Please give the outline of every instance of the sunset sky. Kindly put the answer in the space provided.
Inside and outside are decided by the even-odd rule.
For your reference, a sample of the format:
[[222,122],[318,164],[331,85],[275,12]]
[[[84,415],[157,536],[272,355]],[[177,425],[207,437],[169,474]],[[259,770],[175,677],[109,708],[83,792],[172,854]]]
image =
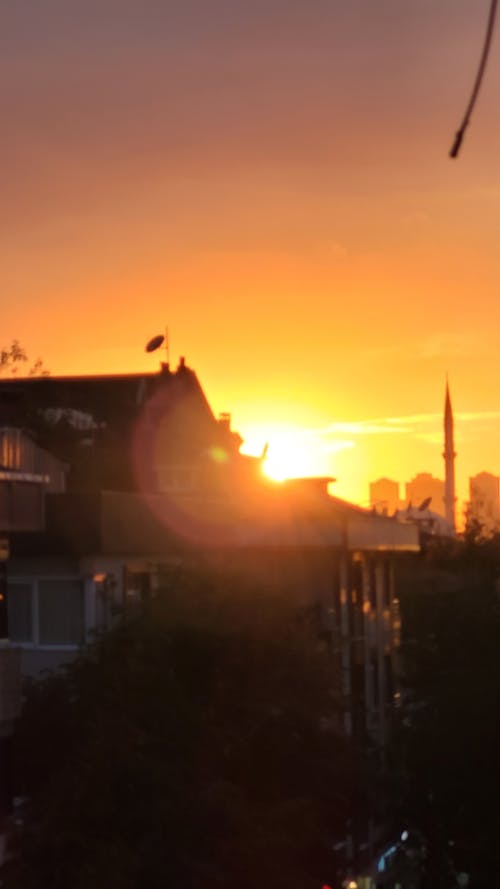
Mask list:
[[274,460],[296,470],[336,476],[336,494],[367,504],[368,482],[384,474],[404,483],[421,470],[442,476],[442,412],[448,372],[455,414],[459,496],[466,497],[468,476],[484,469],[500,474],[500,40],[497,33],[482,92],[458,160],[449,160],[448,152],[468,99],[481,49],[489,4],[483,0],[247,0],[11,0],[0,7],[0,96],[3,124],[0,147],[2,198],[0,255],[3,346],[16,337],[55,374],[155,370],[159,355],[145,355],[145,341],[169,325],[172,363],[182,356],[195,369],[215,412],[230,411],[249,448],[259,452],[267,440]]

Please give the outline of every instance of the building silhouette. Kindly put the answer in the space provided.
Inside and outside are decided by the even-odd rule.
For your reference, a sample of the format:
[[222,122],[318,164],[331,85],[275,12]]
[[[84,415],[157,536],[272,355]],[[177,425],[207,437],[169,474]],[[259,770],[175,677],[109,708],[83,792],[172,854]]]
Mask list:
[[370,483],[369,487],[370,499],[370,507],[378,513],[385,515],[393,515],[400,508],[399,489],[399,482],[384,477]]
[[[448,380],[446,384],[444,412],[444,442],[445,480],[443,481],[426,472],[417,473],[412,480],[405,484],[405,499],[402,503],[399,498],[399,483],[384,477],[369,484],[371,509],[379,514],[394,515],[402,522],[414,522],[425,534],[450,536],[456,533],[455,451],[454,446],[454,422]],[[498,503],[498,489],[494,490],[490,484],[488,496],[477,495],[473,509],[477,511],[486,509],[488,513],[487,517],[490,522],[497,516],[495,509],[500,513],[500,507],[492,505],[494,501]],[[478,505],[484,501],[488,503],[487,507]],[[481,512],[483,523],[485,518]]]
[[482,532],[491,533],[498,529],[500,522],[500,481],[499,477],[487,472],[482,472],[469,479],[469,490],[468,521],[481,526]]
[[346,730],[356,736],[367,731],[382,744],[387,734],[397,684],[395,669],[400,639],[399,604],[393,578],[395,561],[420,550],[417,529],[328,495],[328,479],[295,479],[276,486],[261,474],[261,459],[240,454],[241,437],[231,429],[229,414],[216,418],[196,374],[182,359],[176,371],[163,364],[157,373],[9,379],[0,383],[0,429],[4,428],[3,450],[18,454],[15,471],[26,473],[36,454],[40,462],[41,521],[27,533],[25,529],[35,510],[26,508],[25,524],[0,528],[9,532],[10,556],[6,567],[10,639],[20,647],[22,674],[35,676],[68,662],[98,635],[112,628],[120,617],[142,610],[173,582],[195,561],[226,583],[247,584],[252,577],[256,589],[276,589],[300,610],[314,610],[318,630],[342,679]]
[[417,508],[425,501],[430,499],[430,504],[432,511],[445,518],[445,505],[444,501],[445,493],[445,483],[441,480],[434,477],[431,473],[421,472],[414,476],[412,480],[406,483],[405,487],[406,505],[411,504]]
[[454,529],[456,528],[455,511],[456,504],[455,483],[455,461],[456,453],[454,449],[454,421],[448,382],[447,380],[446,386],[444,416],[444,449],[443,456],[445,463],[445,517],[447,521]]
[[[163,364],[158,373],[2,380],[0,384],[0,441],[4,470],[4,510],[0,512],[0,533],[9,534],[3,574],[8,649],[17,658],[10,673],[20,689],[20,676],[37,676],[65,665],[120,621],[169,603],[172,594],[189,593],[191,583],[203,582],[203,590],[231,590],[237,602],[238,591],[252,589],[257,613],[261,597],[289,603],[295,626],[311,628],[314,651],[318,645],[326,651],[340,708],[330,728],[347,733],[356,749],[367,735],[382,747],[390,735],[395,707],[400,699],[399,650],[401,645],[400,564],[417,556],[420,549],[418,526],[380,515],[329,495],[327,478],[289,480],[278,486],[261,473],[261,459],[240,454],[241,437],[231,429],[229,414],[215,417],[196,374],[182,359],[176,371]],[[20,703],[20,693],[8,696],[0,683],[0,730],[4,731],[5,744],[0,743],[0,818],[9,811],[9,747],[16,710],[9,701]],[[369,811],[353,826],[353,844],[367,846]],[[22,485],[36,485],[29,497]]]

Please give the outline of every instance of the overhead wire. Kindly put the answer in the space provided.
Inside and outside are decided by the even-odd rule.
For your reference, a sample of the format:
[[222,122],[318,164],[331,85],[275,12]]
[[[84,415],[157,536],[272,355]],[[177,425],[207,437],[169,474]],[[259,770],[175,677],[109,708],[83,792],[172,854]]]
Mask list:
[[459,152],[461,146],[465,131],[469,123],[472,112],[480,89],[489,55],[495,23],[495,19],[497,10],[498,0],[491,0],[484,43],[479,65],[470,99],[460,126],[457,132],[451,149],[449,153],[451,158],[456,158]]

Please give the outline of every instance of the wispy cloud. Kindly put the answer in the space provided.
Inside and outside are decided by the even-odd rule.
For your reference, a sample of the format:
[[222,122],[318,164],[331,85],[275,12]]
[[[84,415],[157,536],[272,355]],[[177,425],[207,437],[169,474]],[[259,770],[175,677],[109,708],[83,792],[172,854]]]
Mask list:
[[[428,413],[412,414],[400,416],[381,417],[349,422],[336,422],[320,429],[310,430],[310,434],[327,438],[348,436],[355,437],[378,435],[392,435],[413,434],[432,442],[441,441],[442,435],[443,413]],[[500,411],[466,411],[455,413],[455,424],[467,424],[500,420]]]
[[324,442],[322,450],[326,453],[332,454],[337,453],[342,450],[354,448],[356,445],[354,441],[349,439],[344,440],[328,441]]
[[482,420],[496,420],[500,419],[500,411],[484,411],[480,412],[460,412],[455,415],[458,420],[462,422],[466,422],[471,421],[476,422]]
[[423,413],[406,415],[399,417],[389,417],[385,421],[396,426],[400,424],[407,426],[410,425],[412,426],[422,424],[432,423],[438,420],[442,420],[443,416],[442,414],[436,412],[432,413]]
[[[271,455],[292,451],[296,453],[309,460],[311,454],[315,455],[315,460],[325,466],[332,456],[346,451],[356,449],[363,441],[366,445],[371,437],[394,436],[399,446],[404,446],[402,437],[411,438],[439,448],[443,442],[443,416],[441,412],[434,412],[370,418],[347,422],[341,421],[331,423],[322,427],[304,427],[272,425],[247,438],[242,452],[256,455],[261,453],[265,442],[269,442]],[[486,429],[500,422],[500,411],[465,411],[455,413],[455,432],[457,444],[471,440],[483,435]]]
[[321,429],[314,430],[314,433],[326,436],[364,436],[394,434],[406,434],[414,431],[416,425],[426,422],[431,422],[439,415],[412,415],[412,416],[377,418],[347,422],[335,422]]
[[329,434],[334,435],[338,434],[343,435],[345,434],[359,436],[369,435],[388,434],[393,433],[400,434],[409,431],[404,425],[395,424],[389,419],[374,419],[354,422],[340,422],[331,424],[322,430],[323,434]]
[[436,445],[443,445],[443,430],[432,432],[425,432],[417,433],[416,437],[421,440],[429,444]]

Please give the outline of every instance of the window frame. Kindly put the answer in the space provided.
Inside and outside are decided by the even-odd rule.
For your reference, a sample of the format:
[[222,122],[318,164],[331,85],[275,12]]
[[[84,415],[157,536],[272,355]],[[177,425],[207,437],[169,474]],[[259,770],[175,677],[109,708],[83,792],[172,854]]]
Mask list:
[[[86,586],[83,576],[66,574],[64,575],[44,575],[35,578],[22,575],[7,578],[7,586],[8,596],[10,596],[11,588],[17,584],[31,587],[31,640],[20,641],[9,638],[13,645],[25,649],[34,649],[48,651],[77,651],[85,644],[87,636],[86,608]],[[77,582],[81,585],[82,607],[82,629],[81,640],[78,644],[73,642],[57,643],[44,643],[40,641],[40,619],[39,596],[39,584],[43,582],[53,582],[55,581]]]

